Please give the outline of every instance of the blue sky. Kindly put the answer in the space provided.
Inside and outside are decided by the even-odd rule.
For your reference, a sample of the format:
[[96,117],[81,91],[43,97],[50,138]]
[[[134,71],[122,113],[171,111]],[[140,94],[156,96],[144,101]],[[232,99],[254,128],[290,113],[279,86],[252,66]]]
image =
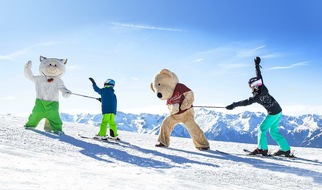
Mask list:
[[[192,89],[195,94],[195,105],[218,106],[225,106],[233,102],[245,99],[252,95],[247,83],[248,79],[255,76],[253,58],[259,55],[262,59],[262,71],[265,82],[271,93],[282,106],[284,114],[295,115],[310,113],[322,114],[322,79],[321,75],[322,67],[322,24],[321,1],[315,0],[310,1],[290,0],[281,1],[273,0],[264,2],[253,0],[238,1],[228,0],[223,1],[215,0],[162,0],[132,0],[79,1],[73,0],[37,1],[12,0],[1,1],[0,12],[0,66],[0,85],[2,86],[0,96],[0,113],[24,114],[28,115],[34,106],[35,90],[34,84],[23,76],[23,65],[29,60],[33,61],[32,71],[38,76],[39,56],[68,58],[67,71],[63,79],[67,88],[73,92],[90,96],[97,96],[92,89],[89,77],[93,77],[101,87],[107,78],[113,78],[116,82],[115,90],[118,97],[118,110],[129,113],[167,113],[166,103],[158,99],[152,92],[149,86],[157,72],[164,68],[170,69],[178,75],[180,81]],[[100,105],[98,101],[82,97],[72,96],[68,99],[60,97],[60,111],[70,113],[100,113]],[[237,109],[228,113],[240,112],[245,110],[266,112],[259,104]]]

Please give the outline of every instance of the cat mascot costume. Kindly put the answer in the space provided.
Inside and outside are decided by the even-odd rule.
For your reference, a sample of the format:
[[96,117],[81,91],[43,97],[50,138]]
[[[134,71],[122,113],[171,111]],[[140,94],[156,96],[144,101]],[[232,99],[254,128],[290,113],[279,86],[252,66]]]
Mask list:
[[39,69],[40,75],[34,76],[31,70],[32,62],[28,61],[25,65],[24,70],[25,77],[35,83],[36,91],[36,98],[35,105],[28,119],[28,121],[25,125],[25,129],[31,129],[36,128],[40,121],[45,117],[45,131],[51,131],[57,134],[63,134],[62,127],[62,122],[59,113],[59,91],[61,91],[64,98],[71,96],[71,91],[66,88],[61,78],[65,74],[67,59],[47,58],[40,55],[40,62]]

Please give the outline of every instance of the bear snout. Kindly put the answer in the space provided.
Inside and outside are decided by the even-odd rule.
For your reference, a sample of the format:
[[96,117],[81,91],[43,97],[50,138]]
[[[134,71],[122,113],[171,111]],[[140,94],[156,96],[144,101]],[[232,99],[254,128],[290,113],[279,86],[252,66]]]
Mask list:
[[159,92],[158,91],[157,96],[158,98],[162,98],[162,94]]

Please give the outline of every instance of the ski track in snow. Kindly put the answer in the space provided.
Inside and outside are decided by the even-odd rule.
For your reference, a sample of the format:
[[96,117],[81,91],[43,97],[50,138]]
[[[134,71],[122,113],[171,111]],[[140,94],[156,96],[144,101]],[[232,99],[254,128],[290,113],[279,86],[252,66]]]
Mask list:
[[[92,136],[98,132],[98,128],[84,124],[64,123],[63,128],[65,135],[58,136],[43,131],[43,121],[38,126],[36,130],[27,130],[22,127],[28,119],[7,114],[0,114],[0,190],[53,189],[137,189],[143,190],[159,189],[238,189],[322,189],[322,149],[292,147],[295,155],[303,159],[290,160],[286,159],[279,160],[275,159],[251,157],[242,155],[244,148],[252,149],[257,146],[253,144],[234,143],[215,141],[210,141],[211,151],[200,151],[194,148],[191,139],[171,137],[171,143],[170,148],[162,148],[154,147],[158,136],[119,131],[121,139],[128,143],[115,144],[96,141],[79,137],[78,134]],[[227,155],[216,152],[215,149],[239,155]],[[275,145],[270,145],[269,148],[274,151],[279,148]]]

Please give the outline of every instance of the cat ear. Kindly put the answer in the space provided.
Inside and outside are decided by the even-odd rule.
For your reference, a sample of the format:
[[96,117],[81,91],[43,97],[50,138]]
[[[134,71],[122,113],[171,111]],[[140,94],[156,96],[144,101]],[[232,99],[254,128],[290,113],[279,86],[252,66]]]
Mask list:
[[42,56],[40,56],[40,62],[42,62],[47,59],[46,57]]
[[67,59],[59,59],[59,62],[60,60],[63,64],[67,64]]

